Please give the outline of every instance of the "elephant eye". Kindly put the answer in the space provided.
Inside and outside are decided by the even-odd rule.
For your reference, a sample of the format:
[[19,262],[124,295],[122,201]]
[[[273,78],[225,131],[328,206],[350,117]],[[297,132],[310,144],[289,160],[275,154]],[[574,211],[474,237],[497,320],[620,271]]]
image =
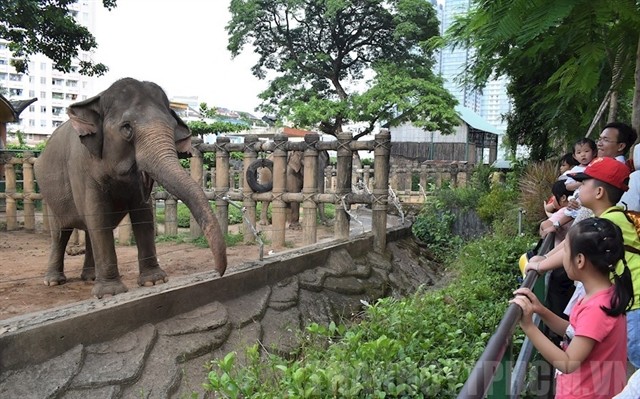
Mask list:
[[130,123],[128,122],[124,122],[126,123],[123,123],[120,129],[121,133],[125,139],[125,140],[130,141],[133,137],[133,129]]

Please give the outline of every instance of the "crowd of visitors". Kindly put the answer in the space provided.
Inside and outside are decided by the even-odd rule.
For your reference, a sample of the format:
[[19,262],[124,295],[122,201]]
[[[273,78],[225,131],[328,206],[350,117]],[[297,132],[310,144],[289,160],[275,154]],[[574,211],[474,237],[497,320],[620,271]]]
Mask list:
[[[605,125],[598,140],[582,139],[575,143],[571,161],[566,155],[562,158],[559,176],[552,188],[552,198],[544,204],[548,217],[540,226],[541,238],[552,232],[556,234],[555,247],[546,254],[530,257],[524,271],[533,270],[539,274],[550,272],[548,295],[545,307],[529,289],[518,289],[512,302],[522,307],[523,313],[520,325],[537,349],[556,369],[556,398],[640,398],[640,371],[628,376],[640,367],[640,240],[634,224],[624,210],[640,210],[640,149],[635,148],[633,159],[628,161],[626,157],[637,138],[636,132],[627,124],[616,122]],[[545,335],[534,325],[531,316],[536,312],[558,339],[554,340],[553,334]]]

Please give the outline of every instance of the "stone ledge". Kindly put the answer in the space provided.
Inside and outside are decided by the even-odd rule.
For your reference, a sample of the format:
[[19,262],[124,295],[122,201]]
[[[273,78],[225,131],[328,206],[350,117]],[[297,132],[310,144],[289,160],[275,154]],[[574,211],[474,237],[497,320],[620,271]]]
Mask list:
[[[155,324],[214,302],[225,303],[264,287],[274,285],[286,278],[294,276],[324,263],[332,252],[346,250],[352,258],[363,256],[371,251],[373,237],[370,232],[349,239],[318,244],[280,254],[260,262],[249,262],[247,267],[221,278],[215,273],[204,273],[171,281],[167,284],[151,287],[141,293],[135,292],[127,293],[103,300],[89,300],[72,305],[6,320],[0,324],[0,370],[11,370],[41,363],[64,353],[80,343],[87,346],[114,339],[147,324]],[[388,243],[411,235],[410,226],[388,229]]]

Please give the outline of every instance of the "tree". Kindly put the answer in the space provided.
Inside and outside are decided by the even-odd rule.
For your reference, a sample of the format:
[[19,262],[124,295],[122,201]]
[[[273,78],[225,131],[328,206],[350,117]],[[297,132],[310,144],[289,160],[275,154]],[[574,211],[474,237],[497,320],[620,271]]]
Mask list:
[[[13,55],[11,65],[20,73],[28,73],[28,62],[31,55],[41,53],[50,58],[53,62],[55,69],[66,73],[71,72],[73,61],[78,58],[79,50],[90,51],[96,48],[97,44],[94,37],[87,28],[77,23],[72,12],[68,6],[77,0],[1,0],[0,5],[0,38],[10,41],[9,48]],[[108,69],[104,64],[79,60],[79,73],[90,76],[104,74]],[[110,10],[116,7],[116,0],[102,0],[103,6]]]
[[198,136],[203,139],[206,134],[213,134],[217,135],[222,133],[235,132],[242,131],[248,129],[248,125],[228,122],[222,121],[215,121],[212,123],[208,123],[204,121],[200,120],[201,121],[191,121],[186,123],[191,131],[192,136]]
[[550,141],[558,138],[575,139],[574,131],[583,136],[593,130],[596,125],[603,122],[604,111],[608,105],[611,111],[608,117],[615,118],[620,98],[625,98],[633,87],[633,72],[638,44],[640,15],[634,0],[619,0],[596,2],[584,0],[568,2],[545,0],[534,2],[523,0],[479,0],[469,13],[456,21],[446,35],[452,44],[474,48],[475,60],[468,68],[473,84],[480,88],[493,73],[508,76],[512,82],[509,90],[514,99],[515,110],[509,115],[508,137],[521,143],[530,144],[536,159],[545,159]]
[[429,130],[439,130],[445,133],[452,132],[459,120],[453,108],[457,102],[442,86],[442,80],[432,72],[433,60],[430,40],[438,35],[438,20],[430,3],[424,0],[231,0],[230,9],[232,17],[226,28],[229,35],[228,49],[235,58],[246,45],[251,45],[260,58],[252,69],[254,76],[263,79],[274,76],[266,90],[260,94],[262,101],[260,110],[281,120],[291,121],[295,126],[318,127],[322,132],[336,136],[346,122],[365,122],[367,126],[353,137],[356,139],[371,132],[377,123],[392,126],[408,121]]

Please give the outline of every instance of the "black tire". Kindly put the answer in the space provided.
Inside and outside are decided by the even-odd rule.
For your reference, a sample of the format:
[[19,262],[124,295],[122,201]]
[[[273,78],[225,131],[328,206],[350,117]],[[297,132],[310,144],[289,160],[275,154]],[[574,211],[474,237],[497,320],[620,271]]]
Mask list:
[[263,168],[269,168],[273,173],[273,162],[270,160],[262,158],[254,161],[247,169],[246,174],[246,179],[248,184],[254,192],[258,193],[262,193],[267,192],[272,190],[273,185],[272,181],[265,184],[258,183],[258,169]]

